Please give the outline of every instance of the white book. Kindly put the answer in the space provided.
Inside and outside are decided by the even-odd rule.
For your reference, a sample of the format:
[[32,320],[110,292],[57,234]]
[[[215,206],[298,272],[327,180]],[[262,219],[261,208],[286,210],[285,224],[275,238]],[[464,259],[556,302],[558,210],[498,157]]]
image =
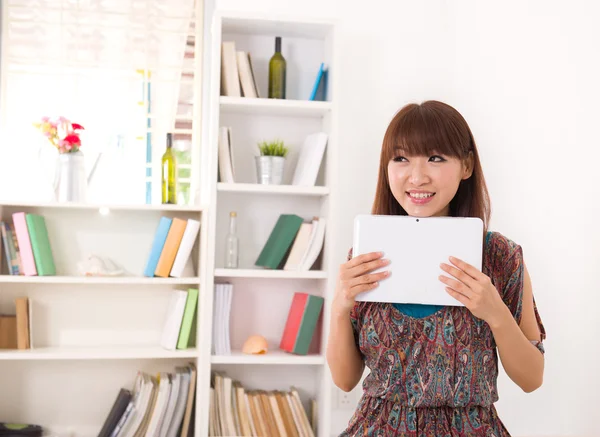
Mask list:
[[237,63],[242,91],[243,91],[243,96],[247,98],[254,98],[258,97],[252,70],[249,61],[249,56],[246,52],[242,51],[237,51],[236,54]]
[[218,151],[218,165],[221,182],[230,183],[235,183],[235,172],[234,161],[232,152],[231,129],[230,127],[223,126],[219,128]]
[[230,315],[231,311],[233,284],[226,284],[226,302],[224,318],[225,326],[224,325],[225,333],[225,350],[227,355],[231,354],[230,329]]
[[325,231],[327,221],[326,218],[320,217],[318,220],[316,225],[317,229],[313,239],[307,252],[306,257],[302,261],[300,270],[309,271],[313,265],[316,261],[324,245]]
[[159,432],[169,399],[171,388],[171,383],[169,374],[165,372],[160,372],[160,379],[158,389],[158,393],[155,404],[145,436],[148,437],[158,437]]
[[311,237],[314,233],[313,223],[302,223],[297,233],[283,269],[288,271],[293,270],[299,270],[301,267],[301,260],[306,257],[306,253],[310,247]]
[[241,91],[236,56],[236,49],[234,41],[222,41],[221,66],[221,82],[222,94],[226,96],[241,97]]
[[170,277],[181,277],[188,261],[197,236],[199,232],[200,224],[199,220],[187,219],[187,224],[172,267],[170,273]]
[[171,375],[171,391],[169,396],[169,400],[167,405],[164,417],[158,433],[159,437],[166,437],[168,431],[172,421],[175,409],[178,399],[181,381],[181,375],[179,372],[175,372],[175,373]]
[[315,186],[319,170],[324,154],[328,139],[328,135],[324,132],[317,132],[307,136],[302,146],[294,172],[292,181],[292,185]]
[[163,329],[161,341],[161,346],[170,350],[175,350],[178,339],[187,298],[188,291],[178,290],[174,290],[171,295],[168,306],[166,318]]

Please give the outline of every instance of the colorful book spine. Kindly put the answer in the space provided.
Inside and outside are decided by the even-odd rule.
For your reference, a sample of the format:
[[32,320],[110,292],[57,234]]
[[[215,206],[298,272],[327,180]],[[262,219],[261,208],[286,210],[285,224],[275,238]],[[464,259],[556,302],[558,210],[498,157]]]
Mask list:
[[312,295],[307,293],[297,292],[294,295],[282,337],[280,343],[280,349],[292,353],[300,355],[307,355],[323,305],[324,301],[323,297]]
[[21,263],[23,268],[22,273],[26,276],[36,276],[37,272],[31,241],[26,220],[26,214],[22,212],[12,214],[15,232],[20,252]]
[[151,248],[150,254],[144,272],[144,276],[149,277],[153,277],[167,237],[172,221],[172,219],[165,217],[161,217],[155,235]]

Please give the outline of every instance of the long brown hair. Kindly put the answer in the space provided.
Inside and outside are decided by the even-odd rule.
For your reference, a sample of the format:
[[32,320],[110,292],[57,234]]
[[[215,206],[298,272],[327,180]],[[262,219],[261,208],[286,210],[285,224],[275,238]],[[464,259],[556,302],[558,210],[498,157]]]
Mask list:
[[378,180],[375,197],[372,208],[372,214],[383,215],[408,215],[392,194],[388,177],[388,165],[399,149],[410,155],[425,156],[440,154],[460,159],[465,162],[472,153],[473,172],[469,178],[461,181],[456,194],[450,203],[450,215],[457,217],[477,217],[483,220],[484,233],[488,228],[491,211],[490,200],[477,149],[472,133],[466,121],[456,109],[442,102],[431,100],[418,104],[414,103],[406,105],[394,116],[387,129],[384,136],[381,151]]

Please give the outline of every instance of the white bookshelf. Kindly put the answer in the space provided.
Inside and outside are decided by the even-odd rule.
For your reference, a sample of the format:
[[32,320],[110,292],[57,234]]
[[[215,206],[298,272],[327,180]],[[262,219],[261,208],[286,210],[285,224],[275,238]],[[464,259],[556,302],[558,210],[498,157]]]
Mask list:
[[[207,243],[207,267],[200,304],[204,344],[199,349],[202,370],[199,382],[199,404],[208,406],[211,371],[222,371],[248,389],[287,390],[292,386],[298,389],[305,408],[309,412],[309,399],[315,398],[319,404],[317,437],[327,437],[331,434],[332,384],[325,357],[329,310],[339,262],[332,250],[335,233],[334,209],[337,153],[336,112],[335,23],[221,11],[216,13],[211,23],[210,62],[210,81],[206,91],[208,100],[206,124],[207,135],[202,182],[210,234]],[[308,221],[316,215],[327,218],[326,237],[320,261],[309,271],[289,271],[258,268],[254,264],[279,216],[284,213],[295,213]],[[308,355],[289,354],[278,348],[293,296],[297,290],[325,297],[322,317]],[[221,46],[222,41],[235,41],[236,49],[250,52],[254,71],[261,98],[232,97],[220,96]],[[279,137],[290,147],[282,185],[257,185],[254,158],[258,141]],[[326,151],[315,187],[290,186],[299,150],[306,136],[318,130],[329,134]],[[231,355],[211,355],[213,284],[227,282],[233,285],[230,324]],[[287,95],[285,100],[267,99],[268,62],[273,53],[276,36],[282,36],[282,51],[287,63]],[[232,127],[232,153],[235,163],[235,184],[218,181],[218,133],[221,126]],[[238,269],[224,269],[224,245],[231,211],[236,211],[240,246],[240,264]],[[329,68],[327,101],[308,101],[321,61]],[[259,355],[247,355],[240,352],[245,341],[250,334],[261,334],[268,340],[269,352]],[[208,433],[209,409],[203,408],[198,418],[200,436]]]
[[[206,237],[207,229],[202,229],[193,249],[187,269],[188,276],[174,278],[144,277],[143,272],[161,216],[200,220],[202,227],[206,228],[206,216],[200,207],[169,205],[109,205],[0,202],[0,219],[12,224],[12,214],[18,212],[41,214],[45,219],[56,268],[56,276],[17,276],[8,274],[3,246],[0,258],[0,314],[14,314],[14,300],[18,297],[28,297],[31,308],[32,349],[20,350],[0,349],[0,386],[3,394],[0,398],[0,410],[5,416],[28,423],[41,424],[50,434],[70,436],[92,436],[97,435],[121,387],[132,388],[138,370],[155,375],[160,371],[174,372],[175,368],[191,362],[199,369],[199,347],[192,347],[182,350],[167,350],[160,343],[171,291],[201,287],[202,242]],[[77,262],[90,254],[108,257],[124,270],[123,276],[82,276],[77,270]]]
[[[333,253],[337,167],[335,23],[256,15],[218,12],[204,33],[210,45],[210,59],[200,67],[207,86],[202,93],[208,105],[191,117],[195,123],[202,114],[202,141],[195,145],[199,158],[200,198],[192,205],[58,204],[47,202],[0,202],[0,219],[10,221],[14,212],[38,213],[45,217],[57,270],[57,276],[31,277],[9,275],[3,253],[0,274],[0,312],[14,313],[14,298],[27,295],[32,305],[32,350],[0,350],[0,412],[23,422],[39,423],[58,436],[96,436],[121,387],[131,388],[138,370],[154,374],[193,362],[197,370],[194,437],[208,436],[210,378],[212,370],[222,371],[249,389],[282,390],[295,386],[308,413],[310,398],[318,401],[318,437],[331,435],[332,385],[325,358],[329,312],[339,257]],[[325,242],[318,265],[306,272],[265,270],[253,264],[281,213],[294,213],[307,219],[321,215],[327,219]],[[280,100],[220,97],[220,43],[226,39],[235,41],[239,49],[250,51],[261,94],[267,96],[267,62],[273,53],[275,36],[283,37],[283,52],[288,62],[288,99]],[[192,252],[191,272],[182,278],[150,278],[142,276],[160,216],[197,219],[201,222],[200,234]],[[321,320],[309,355],[299,356],[277,350],[293,295],[298,290],[325,297]],[[159,346],[171,290],[199,288],[197,340],[195,348],[171,351]],[[266,137],[281,137],[291,148],[282,186],[256,185],[253,155],[256,143]],[[302,187],[289,185],[300,148],[307,134],[323,130],[330,135],[316,186]],[[230,321],[231,355],[212,355],[213,284],[226,281],[234,287]],[[237,183],[218,183],[217,138],[220,125],[232,126]],[[125,269],[127,275],[114,277],[87,277],[78,275],[76,263],[89,254],[106,256]],[[240,269],[224,269],[223,247],[230,211],[237,211],[240,240]],[[308,101],[321,61],[329,67],[327,102]],[[262,355],[241,354],[242,345],[251,332],[266,336],[270,351]]]

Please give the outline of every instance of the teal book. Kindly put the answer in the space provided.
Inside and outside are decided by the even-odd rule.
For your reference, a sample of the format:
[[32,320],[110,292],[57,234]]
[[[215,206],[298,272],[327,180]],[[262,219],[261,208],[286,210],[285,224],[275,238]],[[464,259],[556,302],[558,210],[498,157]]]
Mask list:
[[194,339],[190,335],[195,328],[194,319],[196,315],[199,289],[189,288],[183,316],[176,349],[187,349],[191,344],[190,340]]
[[56,275],[56,269],[45,220],[43,216],[37,214],[27,213],[25,217],[26,219],[27,227],[30,237],[32,249],[38,276],[51,276]]
[[281,214],[261,252],[254,265],[274,269],[279,269],[284,263],[287,257],[298,232],[303,222],[303,218],[294,214]]

